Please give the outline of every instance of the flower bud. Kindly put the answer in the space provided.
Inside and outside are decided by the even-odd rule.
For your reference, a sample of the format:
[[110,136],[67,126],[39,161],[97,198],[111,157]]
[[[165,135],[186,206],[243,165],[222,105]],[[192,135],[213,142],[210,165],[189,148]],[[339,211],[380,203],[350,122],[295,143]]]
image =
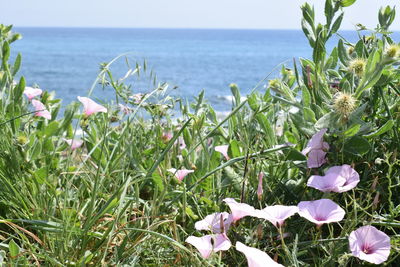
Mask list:
[[259,179],[259,181],[257,191],[257,195],[259,200],[263,199],[262,198],[263,192],[263,182],[262,184],[264,173],[262,172],[260,172],[258,177]]

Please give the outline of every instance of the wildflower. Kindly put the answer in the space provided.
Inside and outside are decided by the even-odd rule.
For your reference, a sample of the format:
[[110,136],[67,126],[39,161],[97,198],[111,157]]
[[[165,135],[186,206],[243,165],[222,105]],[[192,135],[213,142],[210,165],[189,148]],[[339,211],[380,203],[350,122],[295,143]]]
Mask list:
[[35,116],[41,117],[45,118],[49,120],[51,119],[51,115],[49,111],[46,108],[44,104],[37,100],[32,100],[32,104],[35,108]]
[[340,92],[335,96],[333,106],[335,111],[343,117],[346,118],[352,113],[356,106],[356,102],[355,97],[354,99],[352,95],[346,93]]
[[108,109],[103,106],[98,104],[89,98],[85,97],[83,97],[77,96],[78,100],[83,104],[84,108],[84,114],[87,116],[89,116],[95,113],[102,112],[106,113]]
[[182,150],[186,148],[186,144],[183,137],[179,136],[175,144],[178,144],[180,150]]
[[25,88],[24,92],[23,92],[30,102],[34,97],[38,96],[42,94],[42,90],[38,88],[26,87]]
[[288,218],[295,214],[299,211],[299,207],[295,206],[273,205],[275,206],[268,206],[265,208],[261,210],[256,210],[254,214],[255,217],[261,218],[267,220],[273,224],[277,228],[283,225],[284,221]]
[[195,228],[200,231],[201,230],[210,230],[214,233],[219,234],[224,232],[226,233],[230,227],[230,226],[232,222],[232,215],[226,212],[222,212],[222,213],[217,212],[207,216],[202,220],[195,223]]
[[327,130],[325,127],[318,132],[312,136],[307,145],[302,151],[302,154],[307,155],[308,155],[307,163],[307,167],[310,168],[317,168],[321,166],[326,163],[326,153],[325,151],[329,149],[329,144],[323,141],[323,137]]
[[231,243],[226,234],[218,234],[214,235],[206,235],[202,237],[189,236],[185,241],[190,244],[197,248],[203,258],[207,259],[212,253],[213,252],[223,251],[227,250],[231,247]]
[[215,146],[215,151],[219,152],[220,153],[224,156],[226,160],[229,160],[230,158],[228,154],[228,151],[229,145],[223,145],[219,146]]
[[72,139],[64,139],[64,140],[71,148],[71,150],[74,150],[82,146],[83,145],[83,141],[82,140]]
[[262,172],[260,172],[258,177],[259,179],[259,181],[257,191],[257,195],[259,200],[263,199],[262,198],[263,192],[263,182],[262,184],[264,173]]
[[266,266],[270,267],[279,266],[284,266],[280,264],[279,264],[272,259],[269,255],[264,252],[260,250],[255,248],[249,247],[238,241],[235,246],[238,251],[242,252],[245,256],[247,260],[248,264],[249,267],[261,267]]
[[347,49],[347,51],[348,55],[352,55],[355,50],[354,46],[349,46]]
[[161,138],[164,142],[167,142],[171,140],[173,136],[172,132],[163,132]]
[[182,181],[189,173],[193,173],[195,171],[193,170],[188,170],[186,169],[178,170],[174,168],[171,168],[166,171],[168,171],[173,174],[174,174],[176,178],[180,181]]
[[234,223],[240,219],[247,216],[253,216],[253,215],[255,211],[254,207],[251,206],[245,203],[240,203],[236,202],[233,198],[225,198],[223,201],[230,207],[232,215],[233,219],[232,217]]
[[338,205],[330,199],[319,199],[321,200],[309,201],[301,201],[298,205],[299,210],[298,212],[300,216],[320,226],[325,223],[337,222],[342,220],[345,215],[345,211]]
[[350,233],[349,240],[350,249],[353,255],[358,258],[375,264],[380,264],[387,260],[390,253],[390,237],[383,232],[379,230],[372,226],[363,226],[354,231]]
[[385,55],[388,57],[393,58],[398,57],[400,53],[400,46],[396,44],[392,44],[388,46],[385,51]]
[[359,77],[360,77],[364,74],[366,66],[366,60],[362,58],[355,58],[357,59],[353,59],[349,64],[349,68],[348,66],[349,71],[353,72],[354,73]]
[[307,182],[307,186],[315,188],[323,192],[336,192],[340,193],[345,192],[354,188],[358,184],[360,180],[359,175],[350,165],[345,164],[341,166],[335,166],[328,169],[324,176],[312,175]]

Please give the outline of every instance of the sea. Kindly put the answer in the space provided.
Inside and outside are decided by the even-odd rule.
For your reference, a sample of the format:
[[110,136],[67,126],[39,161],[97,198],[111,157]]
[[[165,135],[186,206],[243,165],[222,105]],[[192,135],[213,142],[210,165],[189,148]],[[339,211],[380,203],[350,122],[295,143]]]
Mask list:
[[[281,66],[292,67],[294,59],[311,57],[312,51],[306,38],[301,30],[236,30],[214,29],[133,29],[99,28],[15,28],[14,31],[22,34],[23,38],[12,44],[12,54],[14,58],[17,53],[22,53],[22,64],[19,74],[24,76],[28,85],[55,92],[57,98],[61,98],[64,106],[77,100],[77,96],[86,96],[99,73],[101,64],[109,62],[119,55],[123,55],[110,68],[116,81],[123,78],[130,68],[134,68],[137,61],[141,66],[146,61],[146,72],[142,67],[139,77],[131,76],[124,80],[134,93],[146,93],[154,89],[154,83],[169,83],[168,94],[188,102],[192,101],[204,89],[205,97],[215,110],[223,112],[231,109],[230,84],[236,83],[244,96],[256,88],[262,92],[269,79],[278,77]],[[115,99],[115,92],[110,88],[104,89],[98,85],[91,96],[98,101],[107,101]],[[357,33],[349,31],[345,31],[340,33],[351,41],[356,41]],[[334,37],[328,45],[329,50],[337,43],[338,38]]]

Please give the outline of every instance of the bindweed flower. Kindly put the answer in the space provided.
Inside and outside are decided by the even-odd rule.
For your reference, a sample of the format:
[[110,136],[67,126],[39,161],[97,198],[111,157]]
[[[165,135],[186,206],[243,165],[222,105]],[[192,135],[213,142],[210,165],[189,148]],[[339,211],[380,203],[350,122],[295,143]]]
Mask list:
[[161,138],[164,142],[167,142],[171,140],[173,136],[173,133],[171,132],[163,132]]
[[195,223],[195,229],[199,230],[209,230],[217,234],[225,232],[226,233],[229,229],[232,222],[232,215],[226,212],[222,212],[222,213],[217,212],[207,216],[202,220]]
[[320,226],[323,224],[328,223],[341,221],[345,215],[345,211],[338,205],[330,199],[319,199],[321,200],[307,201],[301,201],[298,205],[299,210],[298,213],[300,216]]
[[375,264],[380,264],[387,260],[390,253],[390,237],[383,232],[379,230],[372,226],[363,226],[354,231],[350,233],[349,240],[349,245],[353,255],[358,258]]
[[96,113],[101,112],[107,113],[107,108],[106,108],[103,106],[98,104],[94,101],[91,99],[86,97],[82,97],[78,96],[78,100],[83,104],[84,108],[84,114],[87,116],[89,116]]
[[229,160],[230,158],[228,154],[228,151],[229,145],[223,145],[219,146],[215,146],[215,151],[219,152],[220,153],[224,156],[226,160]]
[[36,113],[35,111],[35,116],[41,117],[45,118],[49,120],[51,119],[51,115],[49,111],[46,108],[44,104],[37,100],[33,99],[32,101],[32,105],[34,106]]
[[231,247],[231,243],[227,236],[224,234],[218,234],[214,235],[206,235],[202,237],[189,236],[185,241],[190,244],[197,248],[197,249],[200,253],[202,257],[206,259],[209,258],[213,251],[214,252],[223,251],[227,250]]
[[257,193],[258,199],[260,200],[262,199],[263,191],[263,179],[264,173],[262,172],[260,172],[258,176],[259,180],[258,184]]
[[229,206],[231,211],[232,217],[234,223],[240,219],[247,216],[253,216],[255,211],[254,207],[251,206],[245,203],[240,203],[236,202],[233,198],[225,198],[223,201]]
[[183,137],[179,136],[178,139],[177,139],[175,144],[178,144],[180,150],[182,150],[186,148],[186,144]]
[[72,139],[64,139],[64,140],[71,148],[71,150],[74,150],[82,146],[83,145],[83,141],[82,140]]
[[38,88],[26,87],[25,86],[24,94],[28,99],[30,102],[34,97],[39,96],[42,94],[42,90]]
[[312,136],[307,145],[302,151],[302,154],[307,155],[308,155],[307,164],[308,168],[317,168],[321,166],[326,163],[326,153],[325,151],[329,149],[329,144],[323,141],[323,137],[327,130],[325,127],[318,132]]
[[181,181],[189,174],[194,172],[194,170],[188,170],[186,169],[178,170],[174,168],[171,168],[166,171],[168,171],[173,174],[174,174],[176,178],[180,181]]
[[354,188],[358,184],[360,180],[359,175],[350,165],[345,164],[341,166],[335,166],[328,169],[324,176],[319,176],[315,175],[310,177],[307,183],[307,186],[315,188],[323,192],[336,192],[340,193],[345,192]]
[[247,260],[248,264],[248,267],[265,267],[284,266],[274,261],[269,255],[264,252],[260,250],[255,248],[249,247],[238,241],[235,246],[238,251],[242,252],[245,256]]
[[278,228],[283,225],[284,221],[295,214],[299,211],[299,207],[295,206],[273,205],[275,206],[268,206],[265,208],[261,210],[257,210],[254,212],[254,216],[260,218],[267,220],[273,224],[274,226]]

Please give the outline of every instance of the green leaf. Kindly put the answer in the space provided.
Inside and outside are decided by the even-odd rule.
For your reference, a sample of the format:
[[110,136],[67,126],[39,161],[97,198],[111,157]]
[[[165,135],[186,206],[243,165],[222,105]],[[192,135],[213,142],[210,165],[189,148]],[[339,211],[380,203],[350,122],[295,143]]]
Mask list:
[[162,192],[164,189],[164,183],[162,177],[156,172],[155,171],[152,175],[152,178],[153,182],[157,188],[159,192]]
[[392,129],[394,125],[394,120],[389,120],[377,130],[367,135],[364,135],[364,137],[369,138],[375,137],[383,134]]
[[311,103],[311,96],[309,91],[306,86],[302,86],[302,102],[303,106],[308,107],[310,107]]
[[16,74],[20,68],[21,64],[21,55],[19,52],[15,60],[14,65],[12,69],[12,74],[13,76],[16,75]]
[[59,124],[59,122],[55,121],[53,121],[49,124],[48,124],[44,131],[44,133],[47,137],[55,135],[60,127]]
[[260,113],[256,115],[256,118],[258,122],[263,130],[265,134],[265,137],[267,141],[267,145],[270,146],[274,145],[276,141],[275,140],[275,134],[271,125],[269,121],[265,115]]
[[333,24],[329,34],[329,36],[337,32],[339,29],[341,25],[344,15],[344,13],[341,13],[338,18],[337,18]]
[[341,6],[343,7],[347,7],[352,5],[357,1],[355,0],[341,0],[340,3]]
[[343,132],[343,134],[345,137],[349,137],[353,136],[360,130],[361,126],[360,124],[355,124],[353,125]]
[[326,114],[317,121],[315,125],[315,128],[319,130],[325,128],[330,128],[335,126],[336,125],[339,118],[338,116],[339,115],[334,112],[330,112]]
[[238,141],[236,140],[232,140],[230,143],[228,150],[228,154],[233,158],[241,156],[241,154]]
[[361,156],[365,154],[369,151],[371,147],[368,141],[364,138],[360,136],[353,136],[353,137],[347,140],[344,145],[344,151],[351,154],[359,156]]
[[14,258],[18,256],[20,249],[18,245],[17,245],[13,239],[9,242],[9,248],[10,256]]

